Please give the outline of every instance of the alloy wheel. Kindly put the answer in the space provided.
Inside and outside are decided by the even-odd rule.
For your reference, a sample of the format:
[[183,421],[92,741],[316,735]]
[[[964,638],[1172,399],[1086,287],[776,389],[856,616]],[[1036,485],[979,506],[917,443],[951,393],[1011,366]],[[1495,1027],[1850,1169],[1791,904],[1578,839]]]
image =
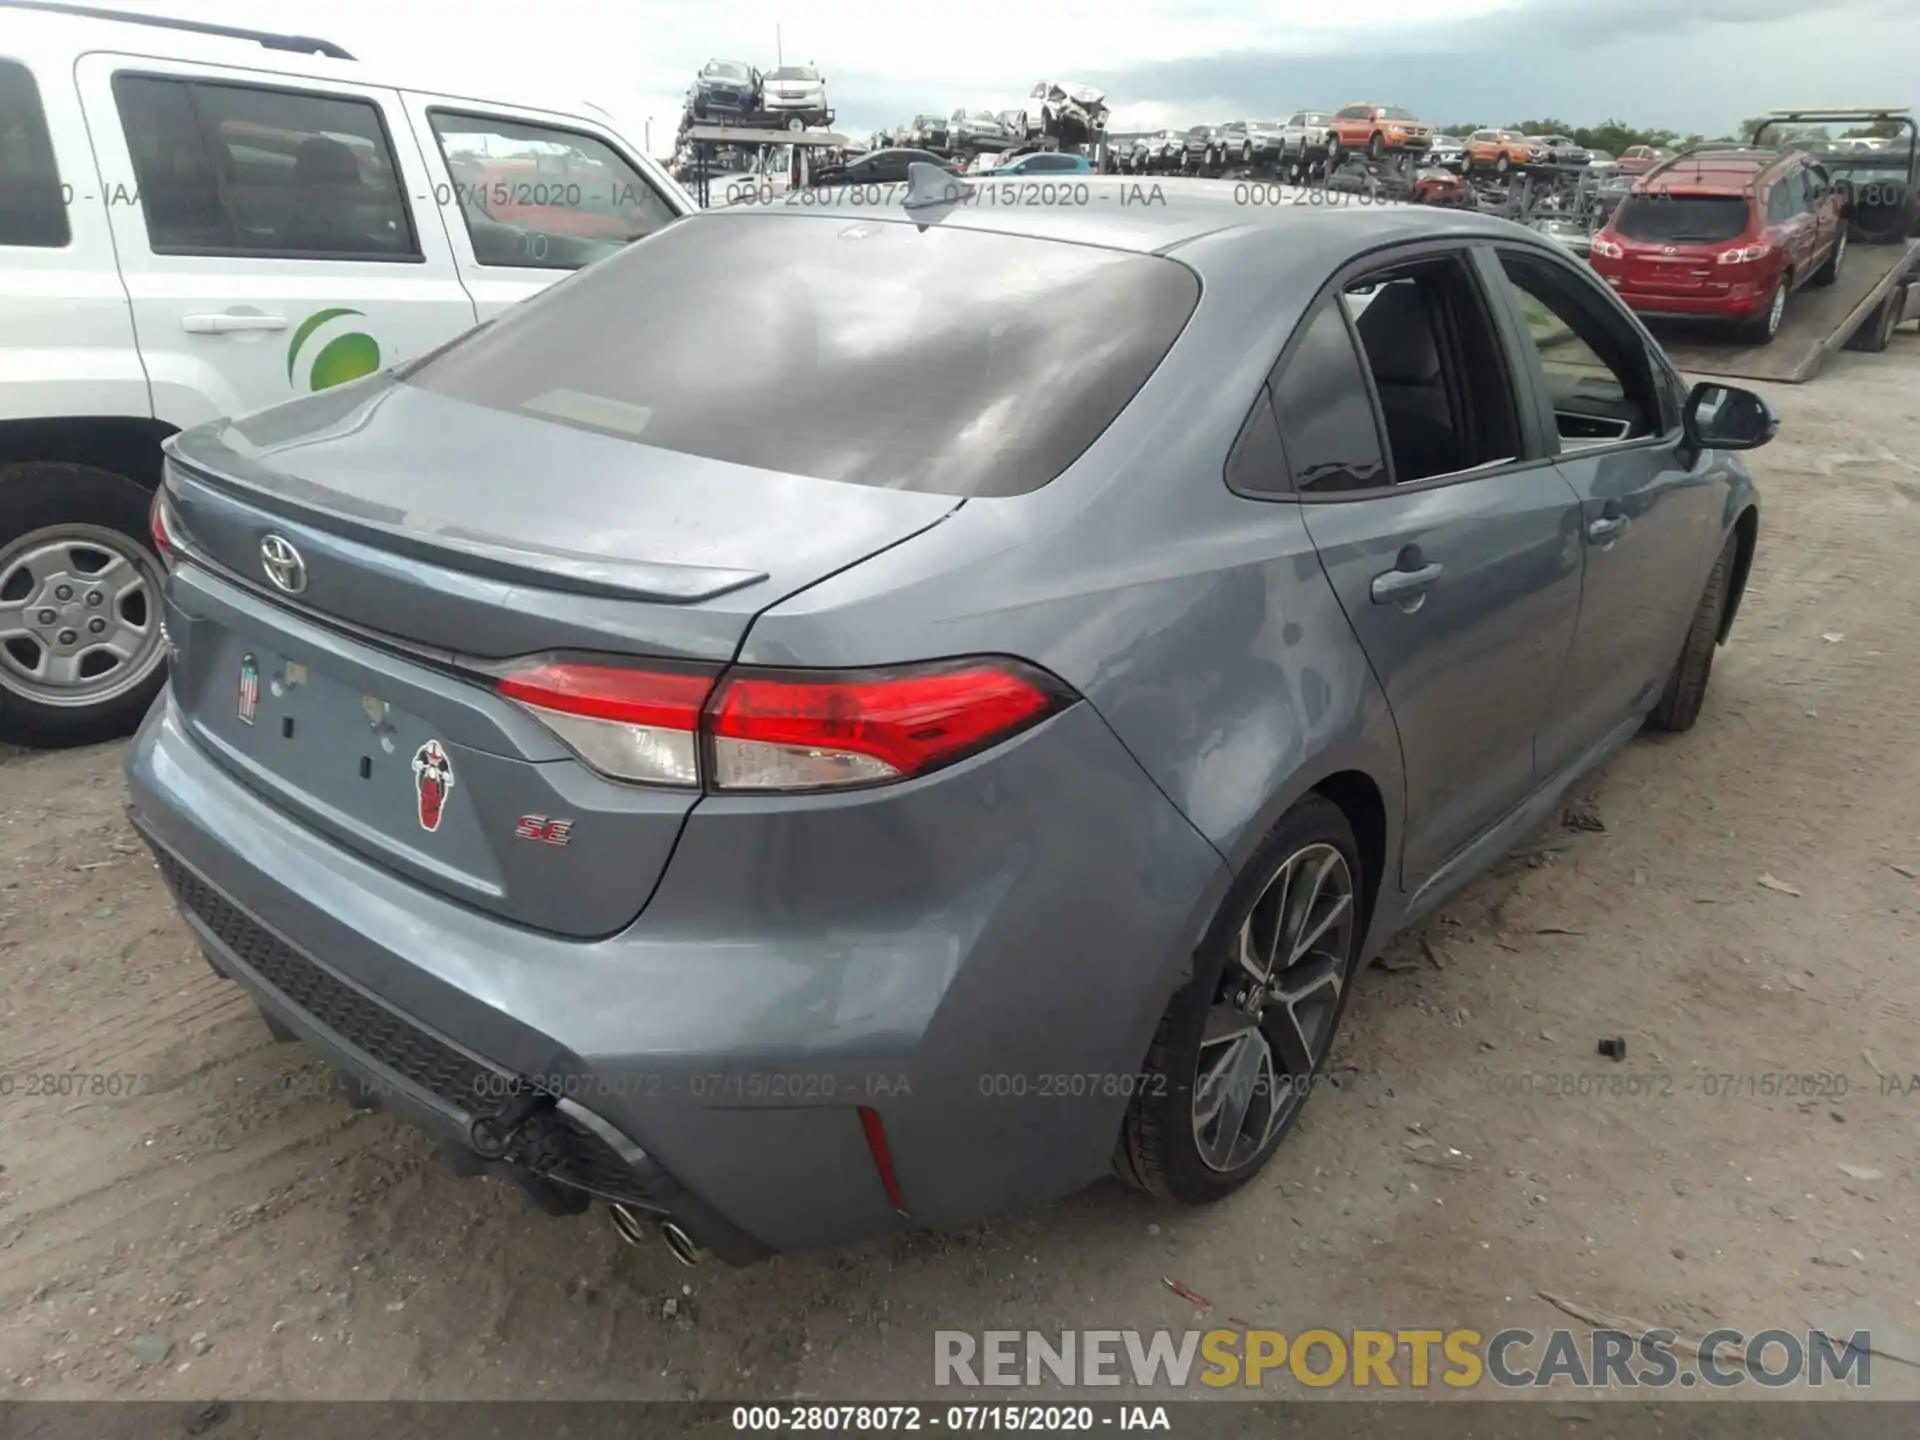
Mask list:
[[1238,1170],[1258,1158],[1304,1102],[1333,1033],[1353,944],[1357,905],[1353,874],[1341,851],[1323,842],[1297,849],[1277,869],[1242,924],[1205,1021],[1193,1091],[1192,1124],[1200,1159],[1218,1173]]
[[90,706],[110,701],[144,682],[164,660],[160,608],[161,577],[157,561],[129,537],[106,527],[74,524],[40,529],[19,537],[0,552],[0,687],[41,704],[64,707]]

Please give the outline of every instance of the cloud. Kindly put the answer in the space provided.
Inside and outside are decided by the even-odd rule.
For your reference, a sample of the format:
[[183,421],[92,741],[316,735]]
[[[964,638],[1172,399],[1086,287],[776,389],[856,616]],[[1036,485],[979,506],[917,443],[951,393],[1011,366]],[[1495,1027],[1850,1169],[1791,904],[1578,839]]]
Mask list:
[[1117,124],[1132,129],[1214,122],[1368,98],[1408,105],[1438,122],[1556,117],[1577,125],[1615,116],[1637,124],[1718,133],[1748,114],[1809,99],[1880,104],[1920,100],[1920,4],[1913,0],[1371,0],[1363,7],[1302,0],[1056,0],[973,0],[941,28],[903,21],[896,0],[600,0],[384,0],[277,0],[267,21],[255,0],[117,0],[113,3],[244,25],[270,25],[333,38],[391,76],[440,71],[468,90],[514,98],[528,92],[594,99],[639,130],[650,124],[656,151],[669,144],[686,84],[705,59],[721,54],[771,66],[777,43],[788,59],[812,59],[827,75],[842,129],[860,135],[920,112],[1017,105],[1040,77],[1082,79],[1107,89]]

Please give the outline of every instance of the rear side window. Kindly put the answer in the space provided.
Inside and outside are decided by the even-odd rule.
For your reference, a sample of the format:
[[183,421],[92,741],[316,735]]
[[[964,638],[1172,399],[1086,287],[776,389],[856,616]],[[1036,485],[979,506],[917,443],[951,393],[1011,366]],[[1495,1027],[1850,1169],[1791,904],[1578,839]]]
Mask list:
[[1004,496],[1037,490],[1067,468],[1113,421],[1171,348],[1199,300],[1194,273],[1169,259],[1019,236],[816,215],[716,213],[690,218],[512,309],[404,374],[406,382],[455,399],[706,458],[848,483],[961,496]]
[[1295,490],[1306,493],[1375,488],[1389,483],[1373,407],[1355,343],[1339,306],[1323,302],[1272,386],[1273,405]]
[[33,76],[21,64],[0,60],[0,246],[63,248],[71,240],[65,198],[53,155],[45,115]]
[[150,244],[156,253],[342,260],[417,260],[421,257],[396,162],[379,108],[369,101],[335,95],[124,74],[114,77],[114,92],[128,142]]
[[1654,243],[1713,243],[1735,239],[1745,233],[1749,224],[1749,203],[1745,197],[1689,194],[1654,193],[1628,195],[1620,204],[1614,224],[1618,233],[1631,240]]
[[479,265],[572,270],[601,258],[671,222],[677,214],[637,170],[602,140],[589,134],[507,119],[434,109],[428,118],[452,180],[452,196],[466,225]]

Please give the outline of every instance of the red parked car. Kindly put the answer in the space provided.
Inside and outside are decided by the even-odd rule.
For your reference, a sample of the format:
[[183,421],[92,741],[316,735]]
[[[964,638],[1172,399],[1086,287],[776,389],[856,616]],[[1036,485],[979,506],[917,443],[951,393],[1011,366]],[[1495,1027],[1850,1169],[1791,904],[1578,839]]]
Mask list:
[[1624,149],[1615,160],[1615,169],[1618,174],[1640,175],[1657,165],[1672,157],[1672,152],[1660,147],[1645,145],[1636,145]]
[[1802,152],[1727,149],[1691,151],[1663,163],[1639,178],[1592,242],[1590,263],[1631,308],[1646,316],[1725,320],[1747,341],[1765,345],[1777,335],[1789,295],[1803,287],[1831,285],[1846,255],[1846,229],[1842,199],[1823,168]]

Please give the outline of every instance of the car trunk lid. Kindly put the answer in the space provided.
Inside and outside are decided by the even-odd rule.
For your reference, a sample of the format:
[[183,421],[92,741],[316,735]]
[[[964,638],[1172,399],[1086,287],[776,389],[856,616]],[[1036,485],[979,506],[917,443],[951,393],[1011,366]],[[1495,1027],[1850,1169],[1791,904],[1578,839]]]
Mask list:
[[[458,401],[393,381],[373,379],[179,437],[171,443],[167,498],[185,557],[168,589],[175,699],[208,752],[293,819],[428,887],[531,927],[580,936],[606,935],[632,921],[652,891],[697,791],[619,784],[589,769],[530,713],[495,692],[489,677],[517,658],[561,652],[644,657],[717,668],[727,662],[760,609],[935,524],[959,503],[953,496],[845,484],[691,456]],[[285,588],[288,552],[300,566],[294,594]]]

